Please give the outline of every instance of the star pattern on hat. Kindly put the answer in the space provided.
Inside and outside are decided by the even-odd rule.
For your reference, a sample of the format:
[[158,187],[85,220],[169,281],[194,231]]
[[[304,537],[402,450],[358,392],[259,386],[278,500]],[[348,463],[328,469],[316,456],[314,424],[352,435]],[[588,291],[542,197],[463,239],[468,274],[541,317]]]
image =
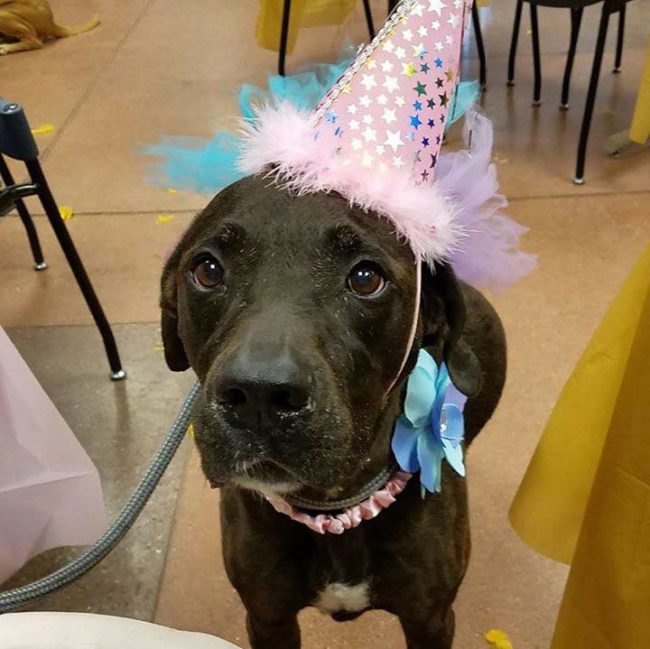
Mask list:
[[[353,155],[353,164],[374,169],[387,169],[413,166],[413,177],[421,183],[432,179],[446,118],[455,89],[463,25],[469,14],[469,0],[404,0],[400,6],[404,15],[389,25],[350,78],[344,80],[350,92],[334,89],[330,107],[323,115],[321,132],[337,138],[342,156]],[[345,154],[347,140],[352,154]]]
[[429,12],[436,12],[438,16],[441,16],[442,9],[446,7],[445,3],[440,0],[429,0]]

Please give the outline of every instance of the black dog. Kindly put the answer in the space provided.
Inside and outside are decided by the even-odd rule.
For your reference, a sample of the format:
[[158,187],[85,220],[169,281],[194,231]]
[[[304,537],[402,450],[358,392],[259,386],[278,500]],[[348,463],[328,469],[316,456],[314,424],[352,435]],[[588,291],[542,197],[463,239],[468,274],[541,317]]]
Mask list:
[[[412,479],[396,502],[378,516],[341,535],[319,535],[275,511],[260,494],[290,494],[319,501],[351,496],[392,462],[390,443],[395,419],[401,412],[407,378],[423,345],[440,362],[446,362],[455,385],[470,397],[465,408],[466,443],[470,443],[491,416],[499,400],[505,377],[505,336],[495,311],[476,290],[459,282],[446,264],[424,272],[421,297],[415,295],[416,270],[412,253],[387,221],[352,207],[342,197],[333,194],[294,196],[255,176],[224,189],[196,219],[168,261],[162,279],[162,328],[167,362],[172,370],[194,369],[203,387],[194,418],[195,434],[206,478],[220,488],[225,567],[247,610],[250,640],[254,649],[299,649],[300,641],[297,613],[312,604],[344,621],[370,609],[382,609],[398,615],[410,649],[450,649],[455,626],[452,605],[466,569],[470,545],[465,481],[443,462],[442,492],[422,498],[417,478]],[[386,394],[399,371],[408,342],[416,299],[421,299],[421,315],[414,347],[395,387]]]

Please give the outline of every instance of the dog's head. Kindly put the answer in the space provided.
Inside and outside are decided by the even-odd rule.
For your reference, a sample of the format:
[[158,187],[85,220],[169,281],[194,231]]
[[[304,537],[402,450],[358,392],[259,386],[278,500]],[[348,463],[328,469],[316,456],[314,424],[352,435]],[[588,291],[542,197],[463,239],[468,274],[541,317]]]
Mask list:
[[[206,476],[215,485],[231,480],[252,488],[282,492],[305,487],[330,492],[354,479],[376,451],[388,454],[389,430],[400,406],[400,390],[422,343],[443,354],[455,383],[466,393],[475,392],[480,375],[476,358],[463,343],[464,303],[454,274],[446,265],[424,273],[421,296],[416,294],[416,267],[411,249],[397,237],[389,222],[350,206],[344,198],[331,194],[292,195],[259,177],[250,177],[223,190],[195,220],[167,262],[162,279],[162,331],[169,368],[180,371],[192,366],[203,386],[194,417],[195,434]],[[415,345],[396,385],[391,391],[407,350],[417,300],[421,300],[421,314]]]

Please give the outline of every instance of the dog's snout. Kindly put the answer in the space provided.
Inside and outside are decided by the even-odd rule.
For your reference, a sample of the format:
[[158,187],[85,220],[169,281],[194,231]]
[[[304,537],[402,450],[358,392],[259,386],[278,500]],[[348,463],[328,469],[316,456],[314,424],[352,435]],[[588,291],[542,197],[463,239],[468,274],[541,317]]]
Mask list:
[[310,401],[309,381],[292,356],[284,355],[264,359],[236,358],[222,373],[216,389],[216,400],[225,417],[232,425],[240,427],[254,427],[267,422],[300,415],[308,408]]
[[304,386],[295,384],[250,380],[243,378],[238,379],[234,378],[227,382],[218,395],[219,404],[237,415],[245,414],[246,410],[258,411],[262,414],[285,413],[289,414],[301,411],[309,404],[309,395]]

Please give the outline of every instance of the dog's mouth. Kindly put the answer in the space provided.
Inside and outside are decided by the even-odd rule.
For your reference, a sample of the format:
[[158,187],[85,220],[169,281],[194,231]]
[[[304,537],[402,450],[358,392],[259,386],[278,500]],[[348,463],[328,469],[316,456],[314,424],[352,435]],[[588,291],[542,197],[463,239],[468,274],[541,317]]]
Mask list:
[[292,472],[275,462],[268,460],[260,459],[241,463],[235,466],[232,475],[226,480],[220,480],[212,478],[208,478],[210,485],[213,489],[223,487],[228,481],[240,487],[266,495],[283,495],[298,491],[303,486]]

